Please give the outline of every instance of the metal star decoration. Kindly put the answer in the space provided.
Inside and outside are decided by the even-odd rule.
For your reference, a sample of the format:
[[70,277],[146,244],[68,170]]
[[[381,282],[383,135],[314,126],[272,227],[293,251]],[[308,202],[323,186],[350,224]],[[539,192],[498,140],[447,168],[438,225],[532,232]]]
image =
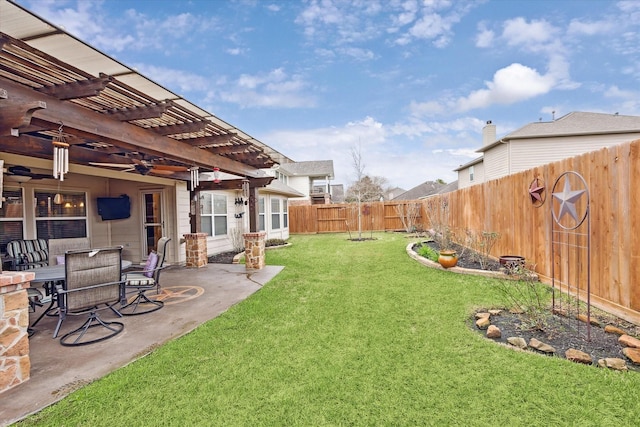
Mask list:
[[544,197],[543,193],[545,189],[544,185],[539,178],[535,178],[531,183],[529,188],[529,192],[531,200],[534,205],[539,206],[544,203]]
[[587,190],[571,190],[571,186],[568,179],[565,179],[564,188],[562,192],[554,193],[552,194],[553,198],[559,201],[560,207],[558,214],[557,221],[560,221],[567,212],[575,221],[579,221],[575,204]]

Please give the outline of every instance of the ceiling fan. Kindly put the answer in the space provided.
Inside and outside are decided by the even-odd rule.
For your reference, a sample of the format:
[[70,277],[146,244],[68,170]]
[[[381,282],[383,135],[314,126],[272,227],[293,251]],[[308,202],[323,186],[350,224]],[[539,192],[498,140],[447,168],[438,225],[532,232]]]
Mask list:
[[19,165],[14,166],[10,166],[2,170],[5,174],[7,180],[18,182],[24,182],[28,181],[32,179],[36,180],[45,179],[53,179],[52,175],[50,174],[37,173],[33,172],[29,168]]
[[125,172],[129,172],[136,171],[142,175],[146,175],[152,172],[159,175],[171,175],[175,172],[184,172],[189,171],[189,168],[185,166],[169,165],[155,164],[146,160],[142,160],[132,159],[133,163],[125,164],[127,163],[112,163],[90,162],[88,163],[93,166],[112,168],[118,168]]

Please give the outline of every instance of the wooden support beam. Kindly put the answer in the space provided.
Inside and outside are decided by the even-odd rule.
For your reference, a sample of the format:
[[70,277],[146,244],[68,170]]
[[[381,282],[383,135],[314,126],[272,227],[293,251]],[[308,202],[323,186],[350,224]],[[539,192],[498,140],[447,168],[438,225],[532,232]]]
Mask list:
[[[242,190],[243,179],[235,179],[233,180],[222,180],[218,183],[211,181],[201,181],[197,189],[199,191],[228,190]],[[262,177],[260,178],[253,178],[249,179],[250,187],[254,187],[258,188],[265,187],[272,182],[275,177]]]
[[127,108],[107,111],[104,113],[113,119],[125,122],[129,121],[146,119],[159,118],[166,112],[170,104],[167,101],[156,104],[132,108]]
[[152,127],[148,129],[159,135],[165,136],[199,132],[204,130],[209,122],[205,120],[201,121],[191,122],[186,123],[164,126]]
[[206,147],[211,145],[220,144],[229,144],[232,138],[238,135],[235,133],[227,133],[229,134],[224,134],[197,138],[193,138],[183,141],[187,143],[192,146],[201,147]]
[[114,79],[106,74],[101,73],[99,77],[81,81],[72,82],[50,86],[46,86],[35,89],[38,91],[54,97],[61,100],[84,98],[99,95],[101,91],[105,89],[108,83]]
[[151,131],[129,123],[116,121],[105,115],[101,115],[71,102],[58,100],[6,79],[0,77],[0,87],[4,88],[10,95],[8,99],[0,101],[0,105],[6,102],[19,105],[38,100],[46,101],[47,109],[36,110],[33,117],[52,124],[64,123],[65,134],[70,134],[92,141],[100,141],[120,147],[126,150],[137,151],[174,160],[186,164],[210,169],[214,167],[219,167],[221,171],[240,176],[257,177],[261,175],[257,168],[192,146],[184,142],[155,134]]
[[22,128],[29,126],[34,113],[38,110],[47,108],[46,102],[39,100],[30,100],[26,102],[11,102],[14,100],[8,94],[7,90],[7,96],[0,101],[0,116],[2,120],[0,123],[0,135],[8,135],[17,136],[17,131]]

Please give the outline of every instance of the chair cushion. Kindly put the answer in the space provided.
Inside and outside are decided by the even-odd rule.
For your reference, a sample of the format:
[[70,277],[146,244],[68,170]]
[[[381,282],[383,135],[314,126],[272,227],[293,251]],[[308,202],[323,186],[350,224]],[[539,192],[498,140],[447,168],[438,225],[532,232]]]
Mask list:
[[152,271],[156,268],[158,260],[158,256],[155,252],[151,252],[149,255],[144,268],[143,271],[143,275],[149,278],[153,276],[154,271]]
[[25,262],[29,263],[47,261],[48,259],[48,251],[45,249],[41,250],[35,250],[31,252],[27,252],[23,254]]
[[132,272],[126,274],[126,286],[136,286],[138,287],[143,286],[154,287],[156,282],[153,278],[146,276],[146,273],[140,272]]

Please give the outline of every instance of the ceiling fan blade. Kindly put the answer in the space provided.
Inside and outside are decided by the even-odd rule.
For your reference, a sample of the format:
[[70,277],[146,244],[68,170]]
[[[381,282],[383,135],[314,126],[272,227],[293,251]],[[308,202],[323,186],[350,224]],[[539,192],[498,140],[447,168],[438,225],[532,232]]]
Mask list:
[[167,170],[155,168],[152,168],[151,171],[153,174],[169,176],[169,175],[173,175],[174,171],[172,170]]
[[130,169],[136,166],[133,164],[112,163],[110,163],[90,162],[89,163],[90,165],[95,166],[108,167],[117,168]]
[[174,172],[184,172],[189,170],[189,168],[184,166],[168,165],[157,164],[153,164],[152,167],[155,170],[162,170]]

